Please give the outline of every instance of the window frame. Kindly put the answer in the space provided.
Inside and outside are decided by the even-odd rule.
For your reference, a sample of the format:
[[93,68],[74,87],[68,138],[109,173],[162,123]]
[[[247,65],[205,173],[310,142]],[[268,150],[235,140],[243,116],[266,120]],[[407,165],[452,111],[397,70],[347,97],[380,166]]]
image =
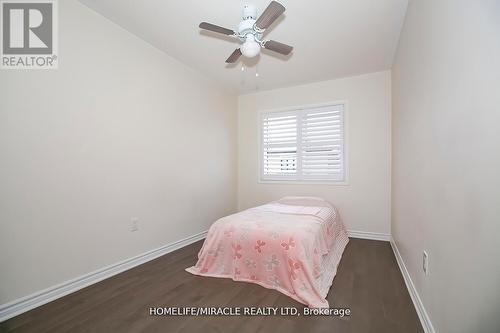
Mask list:
[[[336,101],[318,104],[310,104],[277,109],[267,109],[258,111],[257,123],[259,147],[258,148],[258,183],[265,184],[282,184],[299,185],[303,184],[316,185],[349,185],[348,140],[348,122],[348,100],[339,100]],[[268,179],[264,178],[263,165],[263,132],[262,121],[265,114],[272,113],[280,113],[293,112],[322,107],[337,106],[339,105],[343,105],[343,147],[344,169],[343,180],[323,179],[314,180],[312,179]]]

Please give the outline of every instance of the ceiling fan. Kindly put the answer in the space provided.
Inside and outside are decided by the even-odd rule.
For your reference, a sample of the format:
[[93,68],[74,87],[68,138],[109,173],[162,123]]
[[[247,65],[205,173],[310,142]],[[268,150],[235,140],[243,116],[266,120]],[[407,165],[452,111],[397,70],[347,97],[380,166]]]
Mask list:
[[240,22],[236,31],[205,22],[200,23],[199,28],[231,36],[237,37],[243,44],[237,49],[226,59],[226,63],[235,63],[241,55],[251,58],[256,56],[260,53],[261,47],[284,55],[288,55],[292,51],[293,47],[273,40],[263,40],[263,34],[266,29],[285,11],[285,7],[276,1],[271,2],[258,19],[257,16],[257,11],[255,6],[251,5],[244,5],[242,13],[242,21]]

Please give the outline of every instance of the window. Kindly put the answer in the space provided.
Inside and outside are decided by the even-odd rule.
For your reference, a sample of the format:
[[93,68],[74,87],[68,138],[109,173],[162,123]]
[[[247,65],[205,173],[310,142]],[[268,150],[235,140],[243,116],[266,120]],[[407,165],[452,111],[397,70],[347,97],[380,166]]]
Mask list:
[[261,180],[266,181],[344,182],[345,180],[344,131],[344,104],[340,103],[323,106],[302,108],[286,111],[278,111],[262,112],[261,117]]

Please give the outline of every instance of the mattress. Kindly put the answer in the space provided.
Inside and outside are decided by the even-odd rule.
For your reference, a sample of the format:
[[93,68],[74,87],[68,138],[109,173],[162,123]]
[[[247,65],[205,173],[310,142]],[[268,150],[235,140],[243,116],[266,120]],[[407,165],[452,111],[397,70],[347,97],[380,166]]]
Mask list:
[[347,232],[335,207],[321,198],[309,197],[286,197],[277,201],[240,212],[220,219],[211,226],[204,243],[198,254],[198,263],[186,270],[194,275],[224,278],[253,283],[278,291],[310,307],[321,308],[329,306],[326,296],[331,286],[344,250],[348,242]]

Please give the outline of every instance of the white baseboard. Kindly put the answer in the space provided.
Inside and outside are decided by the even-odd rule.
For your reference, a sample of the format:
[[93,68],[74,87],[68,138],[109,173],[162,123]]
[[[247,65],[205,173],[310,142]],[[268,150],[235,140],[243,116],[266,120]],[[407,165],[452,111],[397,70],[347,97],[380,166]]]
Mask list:
[[412,300],[422,325],[425,333],[436,333],[431,321],[412,280],[406,267],[402,257],[399,251],[393,238],[391,236],[390,243],[396,258],[399,267]]
[[349,237],[352,238],[356,238],[373,240],[386,241],[390,241],[391,239],[391,235],[389,234],[371,232],[348,230],[347,232]]
[[70,280],[8,303],[0,305],[0,322],[1,322],[37,307],[74,292],[125,271],[183,247],[205,238],[208,231],[204,231],[199,233],[150,251],[89,273],[74,279]]

